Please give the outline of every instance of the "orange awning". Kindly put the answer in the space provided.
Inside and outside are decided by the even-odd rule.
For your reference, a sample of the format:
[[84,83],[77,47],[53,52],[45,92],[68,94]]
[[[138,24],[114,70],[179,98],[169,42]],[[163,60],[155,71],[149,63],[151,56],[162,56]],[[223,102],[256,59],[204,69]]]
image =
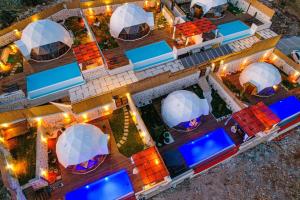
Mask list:
[[142,180],[145,185],[157,183],[163,181],[166,176],[169,176],[169,174],[162,159],[161,158],[155,147],[151,147],[138,153],[133,155],[132,158],[134,162],[140,176],[141,176]]
[[201,18],[203,19],[198,19],[194,21],[190,21],[175,25],[176,29],[176,33],[184,35],[186,37],[190,37],[195,35],[199,35],[203,33],[208,33],[216,29],[216,25],[215,25],[209,20],[205,18]]
[[270,129],[274,125],[281,121],[280,120],[263,102],[259,102],[258,104],[251,106],[237,112],[232,115],[233,119],[238,123],[241,128],[247,135],[251,137],[260,132]]

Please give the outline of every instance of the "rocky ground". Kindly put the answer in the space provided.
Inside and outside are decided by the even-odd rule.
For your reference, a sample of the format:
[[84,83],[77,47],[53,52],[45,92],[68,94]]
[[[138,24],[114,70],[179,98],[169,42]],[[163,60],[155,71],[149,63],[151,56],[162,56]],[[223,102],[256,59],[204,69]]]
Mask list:
[[193,179],[179,185],[174,189],[170,189],[152,198],[152,200],[249,200],[293,200],[300,199],[300,131],[295,131],[280,142],[270,142],[256,146],[255,148],[247,151],[238,156],[231,159],[226,162],[215,167]]
[[271,0],[273,1],[267,0],[259,0],[263,3],[269,7],[275,10],[276,12],[272,19],[272,24],[271,29],[277,33],[279,34],[286,35],[300,35],[300,0],[287,0],[287,3],[285,7],[279,6],[277,2],[277,0]]

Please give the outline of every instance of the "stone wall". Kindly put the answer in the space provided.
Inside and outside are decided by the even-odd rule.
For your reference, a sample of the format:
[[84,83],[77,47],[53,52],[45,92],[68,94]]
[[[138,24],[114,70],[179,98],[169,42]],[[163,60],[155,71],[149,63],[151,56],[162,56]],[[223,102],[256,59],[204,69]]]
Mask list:
[[80,11],[80,9],[78,8],[76,9],[65,9],[61,10],[58,12],[50,16],[49,15],[49,19],[54,20],[52,21],[57,21],[64,20],[72,16],[81,16]]
[[150,104],[152,99],[165,95],[177,90],[190,86],[194,84],[197,84],[199,77],[199,72],[197,72],[193,74],[169,83],[165,84],[149,89],[143,91],[138,93],[133,94],[132,96],[135,103],[138,107],[145,105]]
[[227,74],[233,73],[239,71],[241,71],[243,68],[252,63],[261,61],[261,60],[263,57],[268,58],[272,53],[273,49],[269,49],[269,50],[262,51],[251,55],[246,57],[231,61],[220,66],[219,71],[218,73]]
[[135,117],[137,121],[137,127],[140,131],[141,129],[142,134],[140,135],[143,140],[143,142],[149,146],[153,146],[154,144],[154,142],[152,140],[150,133],[149,133],[147,128],[136,106],[131,96],[132,95],[127,94],[128,104],[132,112],[133,111],[135,113]]

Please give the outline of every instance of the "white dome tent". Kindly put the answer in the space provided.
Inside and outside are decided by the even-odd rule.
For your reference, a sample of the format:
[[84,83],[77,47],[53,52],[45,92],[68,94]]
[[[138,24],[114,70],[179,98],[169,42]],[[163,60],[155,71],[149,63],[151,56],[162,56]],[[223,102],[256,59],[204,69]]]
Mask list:
[[190,6],[190,8],[192,8],[196,5],[200,6],[202,8],[203,14],[204,15],[209,12],[212,8],[218,7],[224,5],[228,3],[227,0],[192,0]]
[[241,73],[239,78],[240,84],[244,87],[245,87],[250,84],[254,86],[255,86],[256,92],[254,93],[258,94],[262,94],[263,92],[263,96],[268,95],[265,93],[272,93],[273,89],[274,86],[278,85],[281,81],[281,76],[279,70],[271,64],[263,62],[258,62],[260,63],[253,63],[246,67]]
[[144,11],[142,8],[135,4],[131,3],[127,3],[117,8],[113,13],[110,19],[110,32],[113,37],[125,40],[135,40],[147,35],[154,26],[154,22],[153,13]]
[[87,124],[77,124],[68,128],[60,135],[56,144],[56,150],[58,161],[66,168],[73,165],[77,165],[82,163],[88,161],[98,155],[105,155],[109,153],[108,148],[108,136],[101,131],[100,129],[93,125]]
[[64,54],[69,50],[73,43],[73,39],[71,38],[70,34],[64,27],[57,23],[48,19],[40,20],[30,23],[22,32],[21,39],[15,42],[25,58],[40,61],[52,60]]
[[162,102],[161,113],[164,121],[170,128],[183,129],[185,130],[190,129],[197,127],[190,123],[194,120],[199,124],[200,118],[203,115],[209,115],[209,107],[208,103],[206,99],[200,99],[195,93],[185,90],[179,90],[169,94]]

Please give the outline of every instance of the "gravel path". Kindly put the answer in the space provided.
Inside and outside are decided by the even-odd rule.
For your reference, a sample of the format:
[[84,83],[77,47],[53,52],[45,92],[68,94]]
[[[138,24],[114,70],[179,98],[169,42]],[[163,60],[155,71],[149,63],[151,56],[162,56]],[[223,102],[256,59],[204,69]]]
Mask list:
[[249,150],[238,156],[231,159],[225,163],[217,166],[197,177],[179,185],[174,189],[170,189],[152,198],[152,200],[239,200],[287,200],[300,199],[300,132],[295,131],[280,142],[270,142],[256,146],[254,149]]

